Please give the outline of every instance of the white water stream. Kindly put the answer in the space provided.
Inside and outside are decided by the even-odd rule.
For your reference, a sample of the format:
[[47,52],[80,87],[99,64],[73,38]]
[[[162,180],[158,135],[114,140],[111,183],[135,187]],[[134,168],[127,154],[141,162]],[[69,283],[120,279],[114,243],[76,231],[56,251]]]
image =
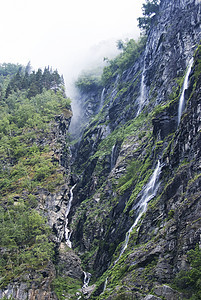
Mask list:
[[104,293],[106,289],[108,281],[108,277],[107,277],[104,283],[104,284],[103,292],[101,293]]
[[[143,213],[146,211],[148,203],[152,198],[154,198],[158,190],[159,184],[160,186],[159,180],[159,176],[161,172],[163,165],[161,165],[159,160],[158,159],[157,165],[149,181],[145,186],[144,190],[142,192],[142,196],[139,202],[133,207],[137,212],[137,216],[135,220],[135,221],[126,234],[126,235],[120,254],[116,261],[114,263],[113,268],[119,260],[126,249],[129,241],[130,235],[133,229],[138,223]],[[103,293],[106,289],[108,281],[108,277],[107,277],[104,284]]]
[[104,103],[104,98],[105,88],[103,88],[101,95],[100,108],[101,109],[103,107]]
[[70,200],[69,200],[65,214],[65,225],[64,229],[65,241],[68,247],[72,248],[72,242],[70,241],[71,233],[69,229],[68,228],[68,217],[71,207],[73,199],[73,189],[75,188],[76,184],[70,189]]
[[187,90],[189,82],[189,77],[193,64],[194,61],[192,57],[191,60],[189,62],[187,70],[184,81],[182,88],[182,92],[179,100],[178,115],[178,125],[179,125],[181,118],[183,112],[185,107],[185,91]]
[[129,241],[130,235],[133,229],[138,223],[143,213],[146,211],[148,203],[156,194],[159,186],[159,182],[158,181],[161,170],[163,165],[161,165],[159,159],[158,162],[153,174],[152,175],[149,181],[146,185],[142,193],[142,196],[140,200],[137,205],[136,204],[134,208],[137,212],[137,216],[135,220],[135,221],[126,234],[126,236],[120,254],[118,258],[114,263],[114,265],[117,263],[126,249]]
[[82,288],[83,289],[87,287],[88,287],[90,281],[91,275],[91,273],[83,271],[84,273],[84,282]]

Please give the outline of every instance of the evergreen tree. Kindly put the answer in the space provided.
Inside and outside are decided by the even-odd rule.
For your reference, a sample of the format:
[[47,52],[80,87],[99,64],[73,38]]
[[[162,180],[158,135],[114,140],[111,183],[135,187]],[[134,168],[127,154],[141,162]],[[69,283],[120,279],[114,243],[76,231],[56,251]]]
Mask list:
[[29,87],[29,75],[27,71],[26,71],[24,76],[22,80],[22,89],[28,89]]
[[42,93],[43,87],[42,75],[42,71],[43,70],[39,69],[38,70],[36,73],[36,79],[35,77],[37,88],[39,93]]
[[8,97],[12,92],[11,86],[10,83],[9,83],[6,89],[5,98],[9,98]]
[[147,33],[149,29],[153,19],[156,14],[158,13],[160,0],[146,0],[146,3],[143,4],[142,9],[143,17],[139,17],[138,20],[138,24],[139,28],[143,30]]

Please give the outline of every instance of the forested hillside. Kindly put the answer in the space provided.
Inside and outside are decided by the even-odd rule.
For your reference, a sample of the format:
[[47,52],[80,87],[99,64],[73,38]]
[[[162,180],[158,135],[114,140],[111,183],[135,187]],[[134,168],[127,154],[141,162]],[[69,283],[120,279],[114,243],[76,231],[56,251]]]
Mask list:
[[0,267],[2,288],[20,276],[35,276],[40,284],[42,271],[55,259],[55,247],[52,229],[49,225],[51,216],[48,220],[44,205],[45,199],[44,194],[55,194],[66,182],[66,172],[61,167],[61,151],[69,151],[64,137],[60,137],[58,128],[62,126],[62,117],[68,124],[71,116],[70,101],[65,95],[63,79],[56,71],[52,72],[48,67],[43,72],[40,68],[37,72],[30,72],[29,68],[11,64],[2,64],[0,68],[0,84],[1,89],[0,106],[0,189],[1,200],[0,221],[0,235],[1,254]]

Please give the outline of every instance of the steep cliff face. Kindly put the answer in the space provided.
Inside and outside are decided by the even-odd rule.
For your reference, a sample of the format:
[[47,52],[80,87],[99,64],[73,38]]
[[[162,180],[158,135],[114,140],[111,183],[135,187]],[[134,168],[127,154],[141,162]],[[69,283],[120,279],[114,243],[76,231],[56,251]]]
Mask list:
[[[197,48],[201,37],[200,22],[201,3],[197,1],[169,1],[163,0],[160,5],[158,14],[154,17],[144,50],[131,66],[118,74],[114,74],[106,84],[102,98],[104,104],[97,115],[86,128],[77,149],[77,154],[73,168],[79,179],[74,192],[74,199],[71,214],[72,241],[73,247],[80,257],[86,269],[92,273],[91,281],[96,284],[96,289],[90,297],[96,299],[115,299],[119,297],[142,299],[178,299],[183,296],[169,286],[179,271],[188,268],[187,252],[200,242],[200,218],[199,214],[200,196],[200,56],[200,48]],[[185,110],[178,126],[178,109],[185,76],[190,60],[194,55],[194,63],[188,78],[189,85],[185,93]],[[101,100],[100,94],[97,100]]]
[[[19,215],[18,206],[26,217],[26,206],[40,222],[40,216],[45,217],[46,221],[41,222],[38,232],[25,248],[7,247],[5,238],[0,249],[3,258],[0,297],[13,297],[20,300],[29,299],[165,299],[169,300],[190,298],[194,291],[178,290],[173,282],[181,270],[190,270],[188,251],[200,245],[201,227],[200,205],[201,187],[200,170],[201,164],[201,50],[199,44],[201,36],[201,2],[197,0],[161,0],[158,13],[154,16],[147,38],[141,40],[128,60],[114,61],[112,67],[103,71],[103,81],[97,80],[89,82],[85,78],[77,84],[81,89],[79,99],[82,109],[82,113],[78,122],[72,121],[70,132],[77,139],[70,151],[68,141],[68,129],[71,117],[71,112],[68,107],[60,105],[61,112],[48,123],[45,116],[46,125],[41,131],[34,127],[34,140],[27,139],[28,159],[23,157],[23,150],[15,155],[22,155],[19,167],[29,165],[25,173],[19,173],[9,155],[5,158],[2,149],[0,153],[3,172],[13,166],[16,183],[16,192],[3,181],[2,199],[4,220],[19,226],[12,218]],[[184,104],[181,119],[178,115],[179,104],[183,96]],[[46,170],[44,160],[51,166]],[[38,162],[39,158],[43,160],[43,165]],[[51,249],[54,257],[47,252]],[[32,243],[35,238],[37,247]],[[34,141],[35,148],[31,148]],[[18,234],[16,240],[20,239]]]
[[[82,133],[84,128],[88,125],[89,121],[98,113],[102,106],[101,99],[103,100],[103,88],[101,83],[99,79],[94,79],[92,75],[88,75],[92,77],[92,78],[86,80],[85,77],[81,78],[77,82],[77,89],[75,88],[73,93],[73,97],[74,101],[72,104],[73,106],[74,116],[70,124],[69,131],[73,139],[79,139]],[[76,90],[79,89],[79,92]]]
[[[48,177],[46,181],[32,189],[29,189],[25,187],[16,194],[12,194],[12,198],[9,194],[4,196],[2,200],[3,207],[9,206],[7,202],[9,198],[14,200],[14,206],[20,206],[21,202],[30,201],[31,197],[35,200],[30,208],[33,208],[46,218],[47,224],[53,230],[49,238],[49,243],[54,242],[60,256],[62,252],[61,246],[65,241],[64,233],[65,231],[65,212],[69,199],[68,195],[70,183],[70,165],[69,161],[70,157],[68,144],[66,142],[66,138],[72,112],[69,110],[65,110],[62,114],[56,116],[54,121],[50,122],[48,128],[48,135],[45,131],[37,132],[34,142],[41,149],[47,148],[49,151],[44,154],[48,163],[48,158],[56,167],[52,175]],[[52,288],[52,282],[56,276],[56,271],[55,266],[51,260],[47,261],[41,257],[42,263],[39,263],[39,267],[33,260],[32,265],[27,255],[27,262],[21,263],[21,270],[20,267],[21,254],[18,250],[18,256],[19,264],[18,268],[13,266],[11,267],[7,266],[7,273],[1,279],[0,298],[6,298],[12,297],[16,299],[58,299]],[[1,251],[2,257],[6,258],[9,254],[9,250],[2,246]],[[67,265],[68,257],[63,260],[63,265]],[[10,261],[12,261],[13,252],[11,247]],[[45,236],[43,236],[43,243],[46,244]],[[32,210],[27,208],[30,212],[32,215]],[[48,251],[45,247],[42,251]],[[25,248],[24,252],[29,251]],[[23,250],[23,245],[20,246]],[[34,254],[34,247],[32,247]],[[30,225],[31,227],[31,218]]]
[[[1,204],[0,215],[0,251],[1,255],[0,262],[0,299],[57,299],[61,292],[58,286],[58,278],[66,284],[70,281],[76,282],[76,286],[81,287],[83,274],[80,260],[67,245],[68,239],[68,211],[71,199],[71,191],[70,186],[74,183],[71,178],[69,138],[68,130],[72,114],[69,100],[64,94],[63,82],[57,72],[53,72],[48,69],[42,74],[41,69],[36,73],[28,74],[23,72],[23,68],[13,65],[8,76],[1,73],[6,71],[7,65],[0,69],[1,77],[1,90],[0,105],[1,109],[0,134],[0,200]],[[71,297],[70,290],[68,296]]]
[[151,30],[149,35],[145,53],[145,83],[148,87],[147,91],[150,100],[154,94],[156,98],[155,103],[156,104],[169,100],[170,95],[172,92],[172,88],[175,84],[175,79],[182,76],[187,67],[189,61],[192,57],[195,50],[196,46],[200,41],[200,4],[195,1],[161,1],[159,14],[156,18],[154,22],[155,23]]

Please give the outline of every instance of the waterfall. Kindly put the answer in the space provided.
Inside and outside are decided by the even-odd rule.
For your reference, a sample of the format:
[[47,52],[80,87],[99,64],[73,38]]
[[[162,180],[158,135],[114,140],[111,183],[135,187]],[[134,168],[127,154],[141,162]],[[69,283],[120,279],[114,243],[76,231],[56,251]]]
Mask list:
[[187,90],[189,82],[189,77],[193,64],[194,61],[192,57],[191,60],[189,62],[187,70],[184,81],[182,88],[182,92],[179,100],[178,115],[178,125],[179,125],[181,118],[181,116],[183,112],[185,105],[185,91]]
[[84,275],[84,280],[82,289],[86,288],[87,286],[88,288],[89,281],[90,283],[91,273],[83,271]]
[[100,108],[100,110],[103,106],[104,102],[104,98],[105,88],[103,88],[101,95]]
[[67,226],[68,226],[68,217],[71,207],[73,199],[73,189],[75,188],[76,184],[70,189],[70,200],[69,200],[65,214],[65,225],[64,229],[65,241],[68,247],[72,248],[72,244],[70,240],[71,234],[71,233]]
[[103,292],[101,293],[104,293],[106,289],[108,281],[108,277],[107,277],[104,283],[104,284]]
[[138,223],[143,213],[146,211],[148,203],[156,194],[159,186],[159,182],[158,181],[161,170],[163,165],[161,165],[159,159],[158,162],[153,174],[152,175],[149,181],[142,192],[142,196],[139,202],[138,203],[133,209],[136,209],[137,213],[137,217],[135,220],[135,221],[126,234],[126,236],[119,256],[115,262],[114,261],[114,265],[117,263],[126,249],[128,244],[130,235],[133,229]]

